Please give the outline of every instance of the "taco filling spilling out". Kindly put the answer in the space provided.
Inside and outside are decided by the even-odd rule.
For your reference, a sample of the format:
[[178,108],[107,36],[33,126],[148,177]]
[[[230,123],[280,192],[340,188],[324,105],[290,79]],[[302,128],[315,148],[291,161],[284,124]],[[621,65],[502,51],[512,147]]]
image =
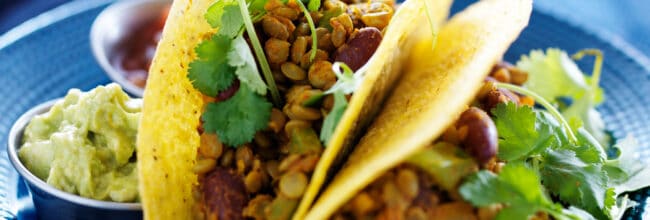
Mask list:
[[[336,84],[343,81],[345,76],[361,68],[372,56],[382,40],[382,31],[387,25],[393,15],[395,2],[391,1],[379,1],[368,3],[348,3],[336,0],[321,1],[313,0],[309,2],[271,0],[267,2],[253,2],[242,7],[243,1],[218,1],[209,8],[205,16],[209,23],[217,29],[216,33],[207,37],[196,47],[197,59],[190,63],[188,78],[203,95],[205,107],[201,117],[202,124],[197,129],[201,135],[198,157],[194,170],[198,175],[199,189],[195,196],[199,206],[196,210],[207,218],[230,219],[245,217],[260,219],[287,219],[291,217],[308,185],[308,181],[318,162],[324,145],[328,140],[351,95],[343,92]],[[333,66],[340,66],[338,74]],[[258,63],[261,70],[258,74]]]

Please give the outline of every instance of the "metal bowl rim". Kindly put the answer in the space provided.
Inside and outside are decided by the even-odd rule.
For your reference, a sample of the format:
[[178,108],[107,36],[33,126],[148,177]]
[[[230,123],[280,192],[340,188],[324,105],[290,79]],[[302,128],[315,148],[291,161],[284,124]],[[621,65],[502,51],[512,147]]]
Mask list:
[[[10,130],[7,145],[7,151],[10,162],[27,183],[34,186],[50,195],[77,205],[101,209],[120,211],[138,211],[143,209],[140,203],[125,203],[106,201],[96,200],[83,197],[62,191],[48,184],[33,174],[23,165],[18,156],[17,150],[19,149],[20,143],[24,129],[33,117],[47,112],[54,104],[63,100],[61,97],[57,99],[51,100],[38,105],[32,108],[23,114],[15,121]],[[28,187],[30,191],[32,191],[31,187]]]
[[115,14],[119,14],[119,12],[132,7],[138,7],[143,5],[156,4],[154,5],[168,4],[172,1],[166,0],[133,0],[129,1],[119,1],[109,6],[100,13],[95,19],[92,24],[90,34],[90,42],[93,55],[95,59],[110,79],[121,85],[129,93],[137,97],[143,97],[144,89],[137,86],[124,77],[124,74],[113,67],[108,59],[106,51],[101,43],[102,36],[104,28],[101,24]]

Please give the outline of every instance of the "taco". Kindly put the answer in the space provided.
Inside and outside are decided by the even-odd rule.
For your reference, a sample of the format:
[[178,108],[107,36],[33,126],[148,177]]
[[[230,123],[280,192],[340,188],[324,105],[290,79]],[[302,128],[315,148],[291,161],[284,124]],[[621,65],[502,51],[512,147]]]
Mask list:
[[145,219],[181,219],[200,218],[236,219],[240,218],[299,219],[311,206],[333,165],[348,152],[361,131],[370,121],[397,78],[406,57],[412,45],[406,38],[422,24],[438,25],[446,18],[450,0],[434,1],[409,0],[398,7],[393,1],[343,2],[336,0],[287,1],[271,0],[236,1],[178,0],[173,3],[151,66],[143,101],[143,112],[137,140],[140,192]]
[[[368,216],[382,216],[388,219],[400,219],[408,210],[409,206],[400,206],[400,209],[389,209],[392,202],[402,205],[399,199],[392,198],[390,186],[378,195],[368,196],[366,186],[381,179],[382,175],[406,161],[410,156],[428,146],[442,134],[455,121],[471,102],[483,83],[493,64],[501,58],[507,49],[527,24],[532,8],[532,2],[528,0],[486,0],[476,3],[453,17],[440,31],[435,48],[432,50],[433,38],[424,31],[412,52],[402,78],[376,118],[343,167],[325,189],[308,214],[305,219],[325,219],[333,216],[363,219]],[[450,173],[454,174],[471,170],[471,164],[464,165],[459,158],[458,164],[462,164]],[[428,205],[414,202],[405,204],[426,206]],[[409,173],[407,178],[418,177]],[[385,207],[388,213],[380,214]],[[429,215],[427,219],[436,219]],[[435,201],[425,201],[431,204]]]
[[588,55],[595,56],[592,75],[584,74],[565,52],[554,48],[543,51],[535,50],[524,56],[514,65],[499,60],[528,22],[532,3],[528,0],[483,0],[457,15],[441,30],[436,48],[431,51],[432,38],[424,34],[416,44],[403,77],[379,114],[346,163],[315,203],[305,219],[597,219],[620,219],[633,202],[624,193],[650,186],[650,167],[635,158],[635,141],[630,137],[612,144],[603,126],[592,126],[603,122],[595,107],[603,100],[603,91],[598,85],[603,59],[599,50],[587,49],[574,54],[573,60]]

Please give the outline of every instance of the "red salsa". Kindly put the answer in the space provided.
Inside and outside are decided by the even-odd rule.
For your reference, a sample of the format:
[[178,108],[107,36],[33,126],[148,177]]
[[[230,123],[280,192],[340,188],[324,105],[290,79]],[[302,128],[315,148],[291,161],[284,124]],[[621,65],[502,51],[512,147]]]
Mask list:
[[111,64],[124,74],[125,78],[135,85],[141,88],[145,87],[149,67],[154,56],[156,47],[160,39],[162,30],[170,7],[167,7],[162,10],[158,16],[144,23],[136,29],[137,31],[132,33],[124,39],[124,41],[119,44],[117,55],[111,59]]

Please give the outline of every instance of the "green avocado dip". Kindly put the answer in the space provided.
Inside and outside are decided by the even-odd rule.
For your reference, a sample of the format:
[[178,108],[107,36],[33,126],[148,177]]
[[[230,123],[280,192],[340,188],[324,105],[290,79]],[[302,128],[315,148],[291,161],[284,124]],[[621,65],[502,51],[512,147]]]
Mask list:
[[24,131],[23,144],[19,151],[20,160],[32,173],[49,184],[61,190],[88,198],[100,200],[123,202],[135,202],[139,201],[136,162],[136,139],[137,129],[141,113],[141,99],[132,99],[116,84],[108,84],[84,93],[77,89],[70,90],[63,100],[56,103],[47,113],[34,117]]

